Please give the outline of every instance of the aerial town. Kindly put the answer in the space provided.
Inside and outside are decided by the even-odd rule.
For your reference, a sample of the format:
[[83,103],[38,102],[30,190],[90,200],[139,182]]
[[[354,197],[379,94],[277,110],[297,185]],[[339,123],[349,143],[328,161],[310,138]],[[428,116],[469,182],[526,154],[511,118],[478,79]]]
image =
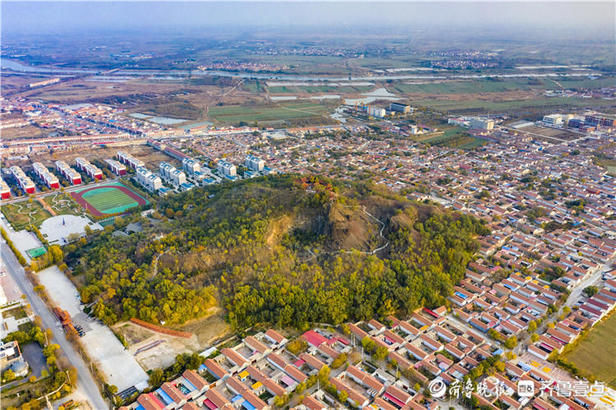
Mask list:
[[[31,9],[13,3],[4,10],[9,36],[3,40],[0,139],[0,409],[312,409],[614,409],[616,405],[616,94],[611,36],[595,40],[580,37],[576,52],[564,59],[565,40],[552,40],[550,48],[529,37],[510,49],[497,39],[469,37],[450,44],[449,33],[408,32],[426,44],[409,46],[396,36],[357,37],[344,27],[334,29],[330,38],[308,39],[320,21],[291,33],[265,25],[260,36],[229,40],[241,27],[217,28],[206,41],[191,32],[142,44],[142,36],[159,27],[140,28],[119,43],[92,33],[92,44],[67,32],[53,45],[38,34],[19,36],[19,16]],[[74,12],[103,25],[109,3],[75,5]],[[257,14],[304,15],[289,4],[277,11],[265,3],[242,4]],[[180,5],[196,15],[229,13],[221,4]],[[606,3],[580,14],[581,22],[615,6]],[[166,3],[140,2],[154,13],[170,13]],[[322,5],[324,22],[339,12]]]

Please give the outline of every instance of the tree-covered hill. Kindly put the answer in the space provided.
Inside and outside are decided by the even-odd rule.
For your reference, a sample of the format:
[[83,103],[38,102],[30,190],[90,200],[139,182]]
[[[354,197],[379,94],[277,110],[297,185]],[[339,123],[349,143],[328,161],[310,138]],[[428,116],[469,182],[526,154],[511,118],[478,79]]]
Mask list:
[[93,312],[107,323],[135,317],[155,323],[180,324],[190,319],[204,316],[217,303],[225,308],[229,322],[238,329],[261,323],[304,328],[311,322],[339,322],[397,314],[403,316],[420,306],[441,305],[464,274],[465,268],[478,248],[475,238],[488,232],[482,222],[470,216],[452,212],[436,206],[409,201],[384,188],[361,183],[351,184],[311,177],[273,176],[197,189],[161,200],[156,206],[155,220],[143,220],[144,231],[126,237],[103,233],[92,234],[86,241],[66,247],[67,261],[83,285],[80,290],[83,302],[93,304]]

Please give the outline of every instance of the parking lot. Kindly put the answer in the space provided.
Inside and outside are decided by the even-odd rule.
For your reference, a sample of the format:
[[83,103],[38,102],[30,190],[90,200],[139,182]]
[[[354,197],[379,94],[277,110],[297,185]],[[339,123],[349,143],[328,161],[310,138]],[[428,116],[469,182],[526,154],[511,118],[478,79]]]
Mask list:
[[132,354],[127,351],[110,329],[99,321],[88,317],[81,309],[79,293],[72,283],[55,265],[38,273],[40,280],[55,304],[69,313],[75,324],[83,329],[84,334],[80,339],[90,358],[96,363],[107,379],[107,383],[116,385],[119,391],[135,386],[143,387],[147,384],[148,376],[135,359]]

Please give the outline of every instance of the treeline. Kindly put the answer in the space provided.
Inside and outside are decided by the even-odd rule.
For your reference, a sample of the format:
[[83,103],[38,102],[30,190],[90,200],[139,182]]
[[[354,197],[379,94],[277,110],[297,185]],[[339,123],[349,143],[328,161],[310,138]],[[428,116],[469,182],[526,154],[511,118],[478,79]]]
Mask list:
[[11,250],[15,255],[18,261],[22,266],[26,266],[27,262],[25,258],[21,253],[16,247],[13,242],[10,238],[7,233],[4,229],[0,227],[0,233],[3,238],[4,239]]

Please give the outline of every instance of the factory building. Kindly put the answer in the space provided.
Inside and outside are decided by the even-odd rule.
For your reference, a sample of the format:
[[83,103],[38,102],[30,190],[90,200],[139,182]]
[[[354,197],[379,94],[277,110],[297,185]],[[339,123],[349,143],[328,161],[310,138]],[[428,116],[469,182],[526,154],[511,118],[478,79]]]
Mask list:
[[7,199],[11,197],[10,187],[8,185],[1,177],[0,180],[0,199]]
[[576,118],[572,118],[567,122],[568,127],[575,128],[581,128],[584,124],[584,119]]
[[122,151],[118,151],[117,153],[117,157],[120,162],[136,170],[137,168],[141,167],[145,167],[145,163],[142,161],[127,153]]
[[471,129],[486,130],[492,130],[494,127],[494,120],[490,119],[478,118],[474,117],[476,118],[471,118],[469,124]]
[[35,191],[35,185],[33,181],[26,175],[20,167],[16,166],[11,166],[10,170],[13,176],[24,193],[29,194],[33,194]]
[[198,161],[195,160],[191,158],[184,158],[182,161],[182,166],[185,172],[189,175],[195,175],[195,174],[200,172],[201,171],[201,167]]
[[395,102],[392,102],[390,105],[389,110],[395,112],[406,114],[410,113],[414,110],[408,105]]
[[549,115],[545,115],[542,120],[545,124],[553,126],[558,126],[563,124],[563,119],[562,115],[558,114],[553,114]]
[[235,177],[237,171],[236,166],[229,162],[225,160],[219,160],[217,165],[217,169],[219,173],[227,177]]
[[66,179],[73,185],[78,185],[82,183],[81,175],[77,171],[72,168],[64,161],[60,160],[55,162],[56,170]]
[[120,176],[124,175],[127,173],[126,166],[119,162],[115,160],[111,159],[105,159],[105,161],[110,169],[115,175]]
[[386,110],[384,108],[368,106],[367,109],[367,113],[371,116],[379,118],[384,118],[386,114]]
[[50,79],[41,81],[28,84],[29,88],[35,88],[53,84],[60,82],[62,80],[59,78],[52,78]]
[[249,169],[253,171],[263,171],[265,164],[264,160],[261,159],[253,155],[248,155],[246,158],[245,162],[245,166]]
[[186,174],[182,171],[177,169],[170,164],[166,162],[162,162],[160,165],[160,173],[163,179],[176,188],[181,188],[182,184],[186,184]]
[[614,116],[610,116],[603,114],[586,114],[585,117],[585,122],[587,125],[598,126],[608,127],[612,127],[616,126],[616,119]]
[[148,191],[153,193],[157,191],[163,187],[161,178],[154,174],[144,167],[138,167],[136,170],[136,179],[138,183],[142,186]]
[[77,168],[86,174],[93,179],[97,180],[101,180],[103,176],[102,171],[97,167],[89,162],[89,161],[82,157],[78,157],[75,159]]

